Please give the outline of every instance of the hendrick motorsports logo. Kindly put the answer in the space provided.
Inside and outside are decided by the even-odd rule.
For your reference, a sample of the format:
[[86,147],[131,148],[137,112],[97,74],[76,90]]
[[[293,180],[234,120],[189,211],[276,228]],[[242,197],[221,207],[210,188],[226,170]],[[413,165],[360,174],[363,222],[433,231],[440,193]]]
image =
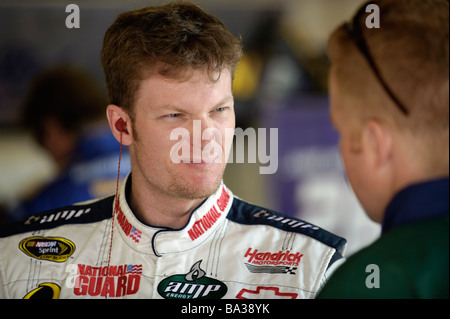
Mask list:
[[287,274],[295,275],[297,268],[299,265],[304,254],[296,253],[291,253],[291,251],[281,251],[281,249],[278,253],[264,252],[259,252],[258,249],[253,250],[252,248],[249,248],[243,258],[248,258],[248,262],[245,264],[248,270],[253,273]]
[[175,275],[167,278],[160,282],[158,286],[158,293],[166,299],[220,299],[227,293],[228,289],[226,285],[222,282],[212,278],[206,277],[206,272],[200,268],[201,260],[193,266],[188,274],[180,275]]
[[75,244],[71,241],[67,239],[59,237],[31,237],[25,239],[20,242],[19,246],[20,250],[24,252],[28,256],[35,258],[39,260],[44,260],[56,262],[64,262],[74,253],[75,249]]

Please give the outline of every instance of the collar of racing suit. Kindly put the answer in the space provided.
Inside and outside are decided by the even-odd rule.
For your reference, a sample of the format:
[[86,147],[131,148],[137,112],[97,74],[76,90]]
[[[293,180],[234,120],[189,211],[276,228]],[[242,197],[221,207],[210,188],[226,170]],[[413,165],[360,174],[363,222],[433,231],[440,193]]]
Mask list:
[[119,233],[122,239],[131,247],[141,253],[148,254],[152,252],[157,256],[161,256],[173,253],[178,253],[192,249],[198,246],[214,233],[215,231],[226,218],[231,207],[234,197],[231,191],[222,183],[218,190],[201,204],[197,209],[193,211],[187,224],[184,228],[177,230],[149,226],[144,224],[135,216],[127,202],[126,190],[131,188],[127,188],[127,183],[131,181],[130,174],[124,179],[119,191],[119,205],[115,217],[114,234]]

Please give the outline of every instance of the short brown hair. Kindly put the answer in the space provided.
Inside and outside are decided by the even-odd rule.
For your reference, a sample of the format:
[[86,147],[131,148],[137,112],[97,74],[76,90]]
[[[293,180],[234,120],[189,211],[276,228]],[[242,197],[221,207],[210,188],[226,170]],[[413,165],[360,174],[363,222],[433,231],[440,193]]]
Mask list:
[[[384,0],[382,1],[373,1],[380,9],[381,25],[379,29],[362,28],[362,33],[373,58],[386,83],[409,112],[408,117],[401,113],[380,85],[368,63],[361,53],[344,25],[337,29],[331,37],[328,46],[329,55],[338,85],[343,92],[363,102],[358,110],[351,110],[366,117],[379,116],[390,121],[399,128],[407,129],[415,134],[426,135],[433,131],[442,136],[442,132],[448,134],[449,120],[449,2],[445,0]],[[364,25],[367,15],[361,15],[359,24]]]
[[222,22],[193,4],[185,2],[176,2],[157,7],[149,7],[121,14],[106,32],[104,40],[101,58],[106,80],[109,102],[122,107],[133,119],[134,115],[133,105],[140,81],[151,75],[155,74],[174,79],[183,79],[188,75],[188,71],[194,69],[207,69],[211,81],[217,81],[222,71],[227,67],[234,74],[235,68],[242,55],[242,41],[231,34]]

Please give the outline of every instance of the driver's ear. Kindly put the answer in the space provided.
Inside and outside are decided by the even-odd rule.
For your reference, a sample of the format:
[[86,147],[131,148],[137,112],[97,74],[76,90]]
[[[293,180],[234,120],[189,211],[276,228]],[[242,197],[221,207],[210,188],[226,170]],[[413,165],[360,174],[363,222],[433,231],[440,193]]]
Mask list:
[[131,120],[127,113],[120,107],[115,105],[109,105],[107,108],[107,116],[109,125],[112,132],[115,137],[119,142],[122,141],[122,144],[126,146],[130,146],[133,141],[132,134],[130,134],[131,130]]
[[387,126],[375,120],[371,120],[366,123],[365,129],[366,147],[369,147],[373,158],[374,164],[374,169],[378,169],[383,168],[389,165],[392,159],[393,149],[393,139],[391,131],[389,130]]

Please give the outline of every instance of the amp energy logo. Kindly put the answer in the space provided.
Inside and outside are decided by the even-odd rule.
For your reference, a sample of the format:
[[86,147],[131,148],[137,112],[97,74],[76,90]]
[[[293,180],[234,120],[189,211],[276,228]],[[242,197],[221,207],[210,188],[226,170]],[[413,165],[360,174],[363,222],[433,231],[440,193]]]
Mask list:
[[164,299],[221,299],[227,293],[228,289],[224,283],[218,280],[206,276],[206,272],[200,267],[202,261],[199,261],[193,266],[188,274],[175,275],[167,278],[160,282],[158,286],[158,292]]

